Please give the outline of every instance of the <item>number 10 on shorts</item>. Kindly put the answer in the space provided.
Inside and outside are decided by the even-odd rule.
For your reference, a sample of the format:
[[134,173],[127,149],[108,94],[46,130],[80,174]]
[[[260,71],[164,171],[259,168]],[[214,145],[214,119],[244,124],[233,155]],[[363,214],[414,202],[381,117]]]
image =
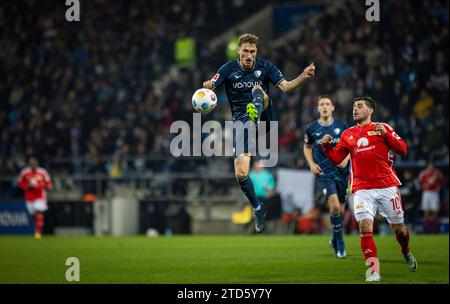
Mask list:
[[400,214],[402,212],[402,208],[401,201],[399,196],[392,198],[390,201],[392,204],[393,209],[395,213]]

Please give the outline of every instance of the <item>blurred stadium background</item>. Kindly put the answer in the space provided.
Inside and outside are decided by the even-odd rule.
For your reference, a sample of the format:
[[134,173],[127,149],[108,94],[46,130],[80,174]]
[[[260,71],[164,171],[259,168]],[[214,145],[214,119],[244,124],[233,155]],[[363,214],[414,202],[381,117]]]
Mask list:
[[[378,101],[377,120],[389,122],[408,143],[408,157],[396,157],[395,167],[403,183],[402,190],[407,223],[415,233],[424,233],[423,215],[420,209],[421,191],[417,176],[431,157],[448,180],[448,139],[449,135],[448,106],[448,1],[381,1],[381,22],[366,22],[364,1],[246,1],[242,0],[154,1],[81,1],[81,22],[66,22],[64,1],[21,1],[1,2],[0,8],[0,227],[3,234],[21,232],[25,224],[6,207],[23,202],[23,193],[16,185],[16,178],[29,156],[36,155],[53,178],[54,188],[48,193],[49,209],[46,215],[45,234],[65,235],[206,234],[248,234],[252,232],[251,218],[244,207],[247,203],[234,179],[232,158],[218,157],[173,158],[169,150],[169,125],[176,120],[192,121],[191,95],[206,80],[211,78],[219,67],[234,55],[233,46],[239,33],[252,32],[261,37],[260,56],[272,60],[290,80],[312,61],[317,65],[316,78],[289,96],[273,89],[271,93],[279,113],[279,164],[269,170],[277,181],[267,234],[316,234],[329,232],[329,225],[320,192],[316,191],[302,152],[304,127],[317,116],[315,101],[319,94],[331,94],[337,103],[335,115],[352,125],[351,104],[354,96],[369,95]],[[448,233],[448,182],[440,193],[439,232]],[[219,107],[203,118],[223,122],[231,117],[226,95],[219,91]],[[291,173],[300,176],[293,187],[301,190],[299,194],[280,185],[280,179]],[[346,233],[356,233],[355,223],[348,208],[345,219]],[[390,233],[381,220],[376,227],[378,234]]]

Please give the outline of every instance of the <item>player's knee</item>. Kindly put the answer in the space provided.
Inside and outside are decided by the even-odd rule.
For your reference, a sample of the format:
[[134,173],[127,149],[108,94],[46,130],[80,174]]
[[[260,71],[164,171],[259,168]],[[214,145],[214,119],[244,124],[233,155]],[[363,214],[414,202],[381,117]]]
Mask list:
[[236,174],[236,179],[239,183],[240,182],[246,179],[248,175],[242,174]]
[[362,220],[359,224],[360,232],[363,233],[368,233],[372,232],[372,226],[370,221],[366,220]]
[[248,172],[246,170],[242,169],[236,169],[235,176],[238,182],[242,181],[243,180],[248,177]]
[[341,213],[341,209],[340,206],[332,205],[330,205],[329,208],[330,213]]
[[395,234],[403,234],[405,232],[406,228],[404,224],[391,224],[391,227]]
[[337,197],[338,196],[332,195],[331,194],[328,198],[328,203],[329,211],[332,213],[340,213],[341,211],[341,206]]

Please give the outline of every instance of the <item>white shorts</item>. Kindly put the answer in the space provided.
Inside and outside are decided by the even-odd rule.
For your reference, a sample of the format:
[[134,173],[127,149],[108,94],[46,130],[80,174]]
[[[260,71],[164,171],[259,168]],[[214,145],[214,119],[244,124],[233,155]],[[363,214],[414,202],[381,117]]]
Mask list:
[[40,199],[32,201],[26,201],[26,207],[28,211],[31,215],[33,215],[37,212],[43,212],[47,210],[47,204],[46,200]]
[[389,187],[389,188],[361,190],[354,193],[354,211],[356,220],[359,222],[364,219],[369,219],[373,221],[378,211],[382,216],[386,218],[389,224],[401,224],[404,220],[404,213],[401,201],[400,193],[397,187]]
[[424,211],[439,211],[440,207],[439,200],[439,193],[436,191],[423,191],[422,195],[421,204],[421,209]]

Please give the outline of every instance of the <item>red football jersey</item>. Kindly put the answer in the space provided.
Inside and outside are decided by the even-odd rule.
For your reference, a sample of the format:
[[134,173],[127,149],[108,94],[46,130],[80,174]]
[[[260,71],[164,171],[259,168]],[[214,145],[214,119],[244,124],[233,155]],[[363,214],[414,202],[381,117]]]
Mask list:
[[25,199],[27,202],[36,200],[41,199],[46,200],[46,189],[51,189],[52,183],[50,177],[47,171],[43,168],[39,167],[33,170],[29,167],[25,167],[21,172],[18,179],[18,183],[19,187],[25,191]]
[[433,169],[435,170],[423,170],[419,175],[420,185],[422,189],[422,190],[433,191],[438,191],[445,185],[446,181],[444,177],[441,172],[437,169]]
[[394,156],[392,152],[402,155],[407,155],[407,145],[395,132],[389,125],[384,123],[387,133],[384,135],[378,134],[375,130],[375,123],[372,122],[364,126],[354,126],[344,131],[337,145],[333,148],[328,144],[322,145],[323,149],[328,158],[336,165],[342,162],[349,153],[351,157],[351,173],[350,177],[351,187],[353,193],[359,190],[365,189],[385,188],[402,185],[393,167],[393,162]]

